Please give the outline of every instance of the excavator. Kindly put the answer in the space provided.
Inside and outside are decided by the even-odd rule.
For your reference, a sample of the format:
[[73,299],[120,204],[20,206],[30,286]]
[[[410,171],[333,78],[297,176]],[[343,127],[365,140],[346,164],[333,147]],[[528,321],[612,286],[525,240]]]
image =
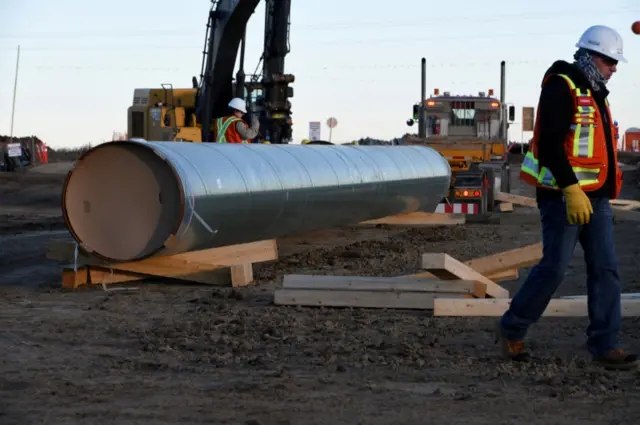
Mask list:
[[[246,25],[261,0],[212,0],[207,23],[200,79],[192,77],[192,88],[174,88],[172,84],[161,84],[159,88],[134,88],[133,104],[128,108],[128,137],[159,141],[213,142],[212,125],[216,117],[226,115],[228,102],[234,97],[246,99],[247,113],[244,118],[249,124],[254,118],[260,121],[260,140],[276,144],[287,144],[292,138],[291,104],[289,99],[293,97],[293,88],[288,85],[296,81],[293,75],[283,73],[285,58],[289,52],[290,0],[265,0],[264,50],[260,59],[263,65],[261,74],[245,75],[244,68]],[[234,82],[233,75],[239,48],[241,53],[239,67]]]

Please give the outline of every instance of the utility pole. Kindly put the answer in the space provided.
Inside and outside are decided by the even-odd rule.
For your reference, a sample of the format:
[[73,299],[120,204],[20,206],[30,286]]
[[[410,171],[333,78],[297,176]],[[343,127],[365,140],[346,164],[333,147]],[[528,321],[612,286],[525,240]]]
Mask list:
[[16,96],[18,77],[19,66],[20,54],[20,46],[18,46],[17,55],[16,67],[14,84],[13,99],[11,119],[10,130],[10,139],[12,142],[13,138],[14,120],[15,110]]

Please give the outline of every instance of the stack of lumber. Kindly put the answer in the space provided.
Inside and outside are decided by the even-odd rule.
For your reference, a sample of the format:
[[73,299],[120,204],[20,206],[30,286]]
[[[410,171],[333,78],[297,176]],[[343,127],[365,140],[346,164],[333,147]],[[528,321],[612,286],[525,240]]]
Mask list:
[[[518,269],[537,264],[542,257],[542,244],[538,243],[484,257],[462,262],[444,253],[426,253],[422,255],[421,267],[423,271],[410,275],[391,277],[335,276],[315,275],[286,275],[283,280],[283,287],[274,292],[274,303],[278,305],[410,309],[433,310],[433,316],[470,316],[497,317],[503,315],[511,301],[509,292],[497,283],[501,281],[518,279]],[[543,315],[561,317],[588,317],[587,296],[572,296],[552,299]],[[622,294],[622,315],[626,317],[640,316],[640,294]],[[501,194],[517,205],[535,206],[535,200],[517,195]],[[631,212],[619,209],[622,202],[614,205],[614,211]],[[630,210],[631,201],[621,206]]]
[[275,291],[274,303],[278,305],[292,305],[411,309],[433,309],[441,300],[508,299],[510,293],[496,282],[518,278],[518,268],[529,266],[538,262],[542,255],[541,243],[520,248],[468,261],[463,263],[444,253],[426,253],[422,255],[421,267],[423,271],[410,275],[390,277],[336,276],[314,275],[286,275],[283,280],[283,288]]

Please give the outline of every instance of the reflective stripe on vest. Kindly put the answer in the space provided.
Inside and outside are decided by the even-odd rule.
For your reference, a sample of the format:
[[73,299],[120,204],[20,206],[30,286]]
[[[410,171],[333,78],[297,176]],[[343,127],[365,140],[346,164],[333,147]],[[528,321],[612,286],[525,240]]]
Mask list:
[[[567,75],[557,74],[567,82],[576,95],[575,116],[575,123],[571,125],[572,137],[572,156],[576,158],[593,158],[595,139],[595,116],[596,112],[595,101],[592,97],[590,89],[580,90]],[[521,171],[533,177],[542,186],[559,190],[555,179],[550,170],[545,167],[540,168],[538,160],[530,148],[525,157],[521,166]],[[588,168],[571,166],[581,187],[598,183],[598,176],[601,170],[600,168]],[[606,101],[607,111],[610,117],[608,109],[608,101]]]
[[[236,122],[241,121],[239,118],[233,117],[228,118],[225,122],[224,117],[222,117],[217,119],[217,126],[218,132],[216,140],[216,143],[228,143],[226,137],[226,133],[230,126]],[[241,143],[248,143],[247,139],[242,141]]]
[[[559,188],[554,177],[549,169],[545,167],[540,168],[538,161],[530,151],[526,154],[521,166],[521,170],[537,179],[538,183],[542,186],[557,189]],[[587,168],[574,166],[572,169],[581,186],[596,184],[598,181],[599,168]]]
[[557,74],[561,77],[566,80],[570,87],[575,93],[577,100],[577,110],[575,114],[577,124],[570,126],[573,133],[573,150],[572,155],[575,157],[592,158],[594,145],[594,129],[596,108],[593,106],[595,101],[592,98],[590,89],[586,89],[586,92],[581,91],[567,75],[563,74]]

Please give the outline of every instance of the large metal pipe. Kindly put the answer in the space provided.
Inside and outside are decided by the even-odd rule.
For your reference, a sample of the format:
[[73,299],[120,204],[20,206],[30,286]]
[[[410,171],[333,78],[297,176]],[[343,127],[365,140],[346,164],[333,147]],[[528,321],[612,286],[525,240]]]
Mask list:
[[449,189],[451,171],[448,163],[436,150],[423,146],[325,146],[156,142],[129,140],[98,145],[82,156],[65,180],[62,201],[63,216],[73,237],[83,248],[107,261],[127,261],[273,238],[321,228],[350,224],[405,212],[433,211]]

